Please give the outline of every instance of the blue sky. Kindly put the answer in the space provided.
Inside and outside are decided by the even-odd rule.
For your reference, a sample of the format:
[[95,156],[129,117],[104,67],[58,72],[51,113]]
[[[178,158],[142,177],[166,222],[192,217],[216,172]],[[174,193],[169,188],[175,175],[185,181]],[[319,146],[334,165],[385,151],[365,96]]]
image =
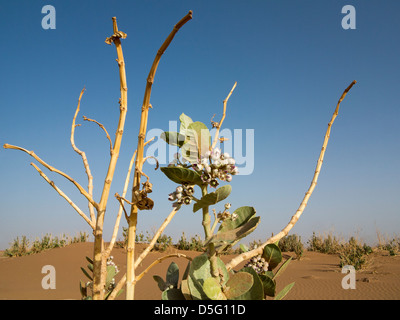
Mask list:
[[[119,29],[129,34],[123,42],[128,84],[128,112],[121,152],[111,194],[121,191],[132,152],[136,148],[140,113],[146,78],[158,49],[176,22],[192,9],[194,17],[179,32],[161,59],[153,87],[148,129],[168,130],[169,121],[177,120],[182,112],[208,125],[213,114],[220,119],[223,101],[236,80],[238,84],[230,99],[224,129],[254,129],[254,172],[250,175],[235,176],[231,183],[233,190],[229,200],[234,208],[246,205],[254,206],[262,221],[250,239],[264,239],[283,228],[297,209],[311,181],[326,129],[337,102],[344,89],[354,80],[358,81],[343,102],[332,132],[318,184],[303,215],[291,233],[301,234],[304,243],[314,232],[329,232],[346,237],[357,234],[365,241],[375,242],[377,230],[388,237],[399,234],[400,216],[399,122],[400,50],[397,33],[400,29],[400,3],[396,1],[221,1],[159,1],[17,1],[0,3],[0,23],[3,36],[0,64],[0,144],[8,143],[32,150],[50,164],[70,175],[86,187],[86,176],[79,156],[72,149],[69,140],[72,120],[81,88],[86,87],[80,114],[104,123],[113,140],[118,119],[119,80],[115,48],[104,43],[105,38],[112,34],[112,17],[117,16]],[[4,249],[17,236],[40,237],[47,233],[75,235],[79,231],[90,231],[86,223],[38,174],[29,163],[34,160],[23,152],[2,149],[0,153],[0,172],[2,179],[0,187],[0,249]],[[99,200],[109,158],[107,141],[98,127],[80,119],[75,138],[77,146],[86,152],[94,178],[95,198]],[[139,213],[138,231],[155,231],[170,211],[168,195],[176,186],[161,173],[147,164],[144,169],[154,183],[154,210]],[[201,215],[186,207],[180,211],[165,231],[177,241],[184,230],[186,235],[202,234]],[[44,168],[46,174],[86,212],[88,206],[70,182]],[[43,5],[52,4],[56,10],[56,30],[44,30],[41,26]],[[356,30],[344,30],[341,24],[345,4],[356,8]],[[106,218],[105,237],[109,240],[118,203],[110,196]]]

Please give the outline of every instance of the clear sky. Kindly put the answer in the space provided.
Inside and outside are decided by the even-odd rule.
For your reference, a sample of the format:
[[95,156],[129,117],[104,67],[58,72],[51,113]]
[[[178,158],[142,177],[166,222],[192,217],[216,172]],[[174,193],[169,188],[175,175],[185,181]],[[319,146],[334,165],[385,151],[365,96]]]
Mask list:
[[[236,80],[237,86],[229,101],[224,127],[230,130],[241,129],[244,142],[246,129],[254,130],[254,152],[245,155],[255,161],[252,174],[236,176],[231,183],[234,190],[229,198],[233,209],[245,205],[255,206],[262,223],[249,239],[265,239],[285,226],[295,212],[310,184],[328,123],[342,91],[354,80],[358,81],[343,102],[334,126],[317,186],[302,217],[291,233],[301,234],[304,243],[315,232],[329,232],[346,237],[357,234],[365,241],[376,242],[376,230],[389,237],[399,234],[400,218],[400,156],[399,131],[400,45],[397,37],[400,27],[400,3],[396,1],[322,1],[318,0],[284,1],[257,0],[246,1],[226,0],[180,1],[0,1],[0,22],[2,33],[0,68],[0,144],[8,143],[32,150],[50,164],[72,176],[86,188],[87,182],[81,159],[72,149],[69,141],[72,120],[81,89],[86,86],[75,136],[77,146],[86,152],[94,178],[95,200],[99,200],[109,158],[108,144],[102,131],[94,124],[81,121],[83,115],[103,123],[113,139],[118,121],[119,80],[115,47],[104,44],[104,39],[112,34],[112,17],[117,16],[119,29],[129,34],[123,42],[128,84],[128,112],[121,152],[111,194],[120,193],[132,152],[136,148],[140,113],[146,79],[156,52],[173,27],[189,10],[193,10],[193,18],[179,32],[161,59],[153,87],[148,130],[168,130],[169,121],[177,120],[182,112],[209,125],[213,114],[220,120],[223,101]],[[34,159],[22,152],[0,148],[0,249],[4,249],[16,236],[40,237],[47,233],[75,235],[79,231],[91,232],[88,225],[38,174],[30,164]],[[147,163],[144,168],[154,185],[154,210],[140,212],[138,231],[156,231],[171,209],[167,196],[176,186]],[[203,235],[200,213],[186,207],[180,211],[165,231],[177,240],[184,230],[186,235]],[[71,183],[44,168],[44,172],[86,212],[87,204]],[[42,29],[42,7],[49,4],[56,8],[56,29]],[[342,29],[342,7],[352,4],[356,11],[356,29]],[[118,203],[111,195],[106,216],[105,238],[109,240]]]

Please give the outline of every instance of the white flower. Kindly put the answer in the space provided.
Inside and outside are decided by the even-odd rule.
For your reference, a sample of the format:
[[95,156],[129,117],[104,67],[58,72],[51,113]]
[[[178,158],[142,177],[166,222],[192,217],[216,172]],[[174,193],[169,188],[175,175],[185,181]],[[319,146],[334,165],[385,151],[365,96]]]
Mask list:
[[216,148],[212,151],[211,156],[212,160],[216,160],[220,158],[221,154],[221,152],[219,148]]
[[181,193],[183,190],[182,186],[180,186],[176,188],[176,192],[178,193]]

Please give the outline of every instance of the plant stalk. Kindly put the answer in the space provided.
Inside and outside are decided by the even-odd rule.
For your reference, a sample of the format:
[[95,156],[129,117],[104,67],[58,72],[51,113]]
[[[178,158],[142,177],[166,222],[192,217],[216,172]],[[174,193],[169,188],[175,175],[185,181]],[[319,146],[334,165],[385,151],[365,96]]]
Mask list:
[[[175,26],[158,51],[154,60],[148,76],[145,91],[142,107],[140,126],[138,138],[137,155],[135,165],[134,180],[132,190],[132,202],[134,203],[135,199],[135,193],[139,191],[144,159],[144,144],[147,128],[149,108],[152,108],[150,101],[152,87],[156,71],[162,55],[168,47],[175,35],[185,23],[192,19],[192,11],[189,11]],[[131,207],[130,215],[128,221],[128,245],[126,283],[126,300],[134,300],[135,274],[135,264],[134,257],[135,245],[136,229],[138,209],[137,205],[133,204]]]
[[106,257],[103,253],[103,226],[107,203],[114,174],[120,150],[127,110],[127,86],[125,69],[125,65],[120,38],[122,37],[126,37],[126,35],[118,30],[116,17],[112,17],[114,35],[106,40],[107,43],[114,42],[117,52],[117,62],[119,67],[120,83],[120,90],[121,94],[120,103],[120,115],[113,148],[106,177],[104,183],[103,189],[97,212],[97,216],[95,234],[93,265],[93,300],[104,300],[104,289],[106,278]]
[[[208,253],[210,264],[212,277],[218,277],[219,275],[217,261],[217,257],[214,243],[209,242],[208,247]],[[211,221],[209,211],[209,206],[205,206],[202,210],[203,214],[203,219],[202,224],[204,229],[206,242],[212,235],[211,228]],[[207,185],[208,184],[204,184],[201,188],[202,194],[203,197],[208,194]]]

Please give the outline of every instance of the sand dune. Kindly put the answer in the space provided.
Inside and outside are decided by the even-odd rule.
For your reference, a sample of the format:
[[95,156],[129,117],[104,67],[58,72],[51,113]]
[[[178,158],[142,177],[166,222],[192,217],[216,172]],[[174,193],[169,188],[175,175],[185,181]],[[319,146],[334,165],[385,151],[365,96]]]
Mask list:
[[[367,266],[362,270],[356,272],[356,289],[342,289],[342,280],[345,275],[341,273],[338,256],[306,251],[300,261],[294,259],[285,271],[277,280],[277,292],[292,281],[297,282],[285,299],[300,300],[350,300],[359,299],[378,300],[382,299],[391,300],[400,300],[400,256],[389,256],[387,252],[375,252],[369,256]],[[79,280],[87,281],[79,267],[86,267],[87,263],[85,256],[92,256],[93,243],[78,243],[62,248],[49,250],[35,255],[11,258],[0,257],[0,299],[13,299],[24,300],[37,299],[41,300],[52,299],[80,299],[79,286]],[[157,300],[161,299],[161,293],[151,276],[156,274],[164,278],[166,271],[170,262],[175,261],[183,272],[187,264],[187,259],[171,258],[156,266],[138,282],[136,289],[136,300]],[[41,282],[44,276],[41,272],[44,265],[51,265],[55,267],[56,273],[56,289],[42,289]],[[125,253],[123,249],[115,248],[112,253],[115,262],[121,270],[117,277],[117,282],[126,270]],[[139,272],[156,259],[168,253],[175,253],[179,250],[171,248],[166,253],[153,252],[144,260]],[[194,257],[200,253],[190,251],[179,251]],[[230,260],[232,256],[221,256],[222,260],[226,261]],[[137,245],[138,252],[143,251],[144,245]],[[124,293],[118,299],[125,299]],[[287,258],[290,253],[284,254]]]

